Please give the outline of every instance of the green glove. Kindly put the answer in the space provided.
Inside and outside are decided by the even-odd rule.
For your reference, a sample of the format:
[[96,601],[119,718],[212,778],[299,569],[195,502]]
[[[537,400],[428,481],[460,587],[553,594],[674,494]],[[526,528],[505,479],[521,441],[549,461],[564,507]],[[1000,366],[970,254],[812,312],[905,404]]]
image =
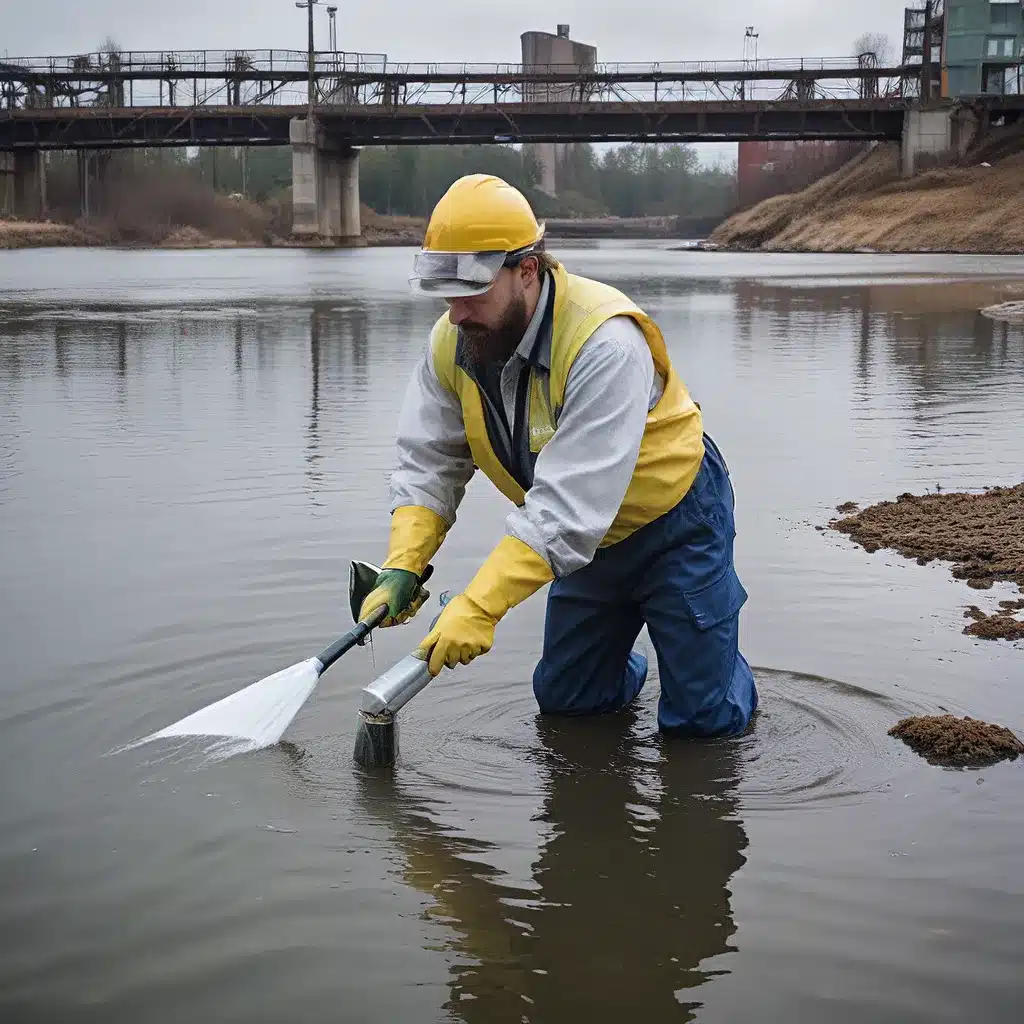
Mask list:
[[362,603],[359,614],[359,619],[364,620],[378,608],[384,605],[388,606],[388,614],[380,624],[379,629],[404,623],[413,617],[430,595],[421,587],[418,574],[402,569],[384,569],[378,575],[373,589]]

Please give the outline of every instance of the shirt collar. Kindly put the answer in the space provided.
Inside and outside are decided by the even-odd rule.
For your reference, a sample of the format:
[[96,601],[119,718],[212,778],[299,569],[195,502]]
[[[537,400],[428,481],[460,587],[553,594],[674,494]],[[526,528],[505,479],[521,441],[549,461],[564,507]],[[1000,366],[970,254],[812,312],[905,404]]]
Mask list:
[[550,371],[550,332],[541,332],[549,300],[550,290],[552,286],[550,273],[543,273],[541,290],[535,310],[515,354],[521,359]]

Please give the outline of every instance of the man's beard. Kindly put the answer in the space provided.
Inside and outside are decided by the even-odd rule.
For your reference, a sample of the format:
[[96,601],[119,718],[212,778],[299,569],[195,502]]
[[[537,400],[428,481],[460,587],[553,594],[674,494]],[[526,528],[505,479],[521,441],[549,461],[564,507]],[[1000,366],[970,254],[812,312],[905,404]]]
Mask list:
[[501,323],[494,330],[478,324],[464,324],[459,327],[459,340],[463,343],[472,362],[479,365],[496,362],[506,362],[520,343],[528,325],[525,295],[521,295],[510,303]]

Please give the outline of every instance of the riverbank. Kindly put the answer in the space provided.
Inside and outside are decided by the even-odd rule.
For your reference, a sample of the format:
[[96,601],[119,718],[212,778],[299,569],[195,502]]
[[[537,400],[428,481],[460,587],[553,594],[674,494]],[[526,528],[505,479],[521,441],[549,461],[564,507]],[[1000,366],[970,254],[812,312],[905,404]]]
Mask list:
[[[161,229],[156,226],[144,233],[121,230],[116,223],[99,218],[72,222],[0,220],[0,249],[52,246],[103,246],[165,248],[307,247],[312,243],[282,233],[279,216],[266,226],[244,224],[241,230],[227,234],[213,232],[189,225]],[[552,241],[609,238],[646,239],[684,239],[701,237],[713,228],[716,218],[645,217],[629,218],[602,217],[575,219],[547,219],[548,236]],[[364,206],[361,213],[363,243],[370,246],[419,246],[426,230],[426,218],[382,215]]]
[[880,144],[799,193],[773,197],[724,221],[707,239],[712,247],[746,251],[1024,254],[1024,135],[988,139],[969,156],[967,164],[930,170],[909,179],[900,178],[901,156],[898,144]]
[[722,216],[667,215],[663,216],[617,217],[609,216],[582,218],[544,218],[548,237],[554,239],[604,238],[654,239],[696,239],[705,237],[723,220]]
[[[123,228],[117,221],[95,218],[70,222],[55,220],[42,221],[0,220],[0,250],[42,247],[122,247],[184,249],[263,247],[310,247],[310,242],[276,232],[273,224],[251,223],[245,220],[227,230],[212,231],[190,225],[153,225],[143,232]],[[426,225],[422,218],[381,216],[364,207],[362,213],[362,242],[368,246],[419,245]]]

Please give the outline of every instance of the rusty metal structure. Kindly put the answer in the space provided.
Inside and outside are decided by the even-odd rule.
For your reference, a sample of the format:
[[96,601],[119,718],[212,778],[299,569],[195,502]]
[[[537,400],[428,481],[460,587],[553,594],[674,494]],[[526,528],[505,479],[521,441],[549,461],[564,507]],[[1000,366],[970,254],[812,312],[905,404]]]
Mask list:
[[[865,81],[886,83],[873,93],[898,98],[905,69],[866,67],[855,58],[661,63],[554,64],[550,65],[395,63],[382,54],[318,52],[314,57],[315,104],[330,103],[343,91],[345,101],[356,105],[413,103],[428,104],[524,102],[548,93],[544,86],[559,86],[558,95],[570,94],[573,101],[770,100],[788,97],[863,98]],[[75,56],[14,59],[0,64],[0,104],[5,109],[80,106],[189,106],[300,105],[308,102],[308,57],[305,50],[266,50],[262,51],[101,52]]]
[[[869,56],[839,60],[754,60],[660,64],[529,65],[397,64],[382,54],[317,52],[311,80],[307,51],[102,52],[76,56],[16,59],[0,63],[0,152],[37,152],[50,149],[114,149],[127,147],[289,145],[290,123],[313,112],[318,130],[340,145],[595,141],[900,140],[908,110],[920,103],[918,75],[927,74],[928,64],[878,68]],[[982,120],[1017,121],[1024,115],[1024,96],[992,95],[972,102]]]
[[[355,145],[574,140],[679,141],[772,138],[899,139],[909,69],[877,67],[862,59],[775,60],[546,66],[394,63],[382,54],[320,52],[315,55],[312,105],[317,121],[334,136]],[[309,98],[307,51],[266,51],[102,52],[76,56],[15,59],[0,63],[0,150],[180,145],[286,145],[289,119],[304,116]],[[558,102],[531,99],[557,85]]]

